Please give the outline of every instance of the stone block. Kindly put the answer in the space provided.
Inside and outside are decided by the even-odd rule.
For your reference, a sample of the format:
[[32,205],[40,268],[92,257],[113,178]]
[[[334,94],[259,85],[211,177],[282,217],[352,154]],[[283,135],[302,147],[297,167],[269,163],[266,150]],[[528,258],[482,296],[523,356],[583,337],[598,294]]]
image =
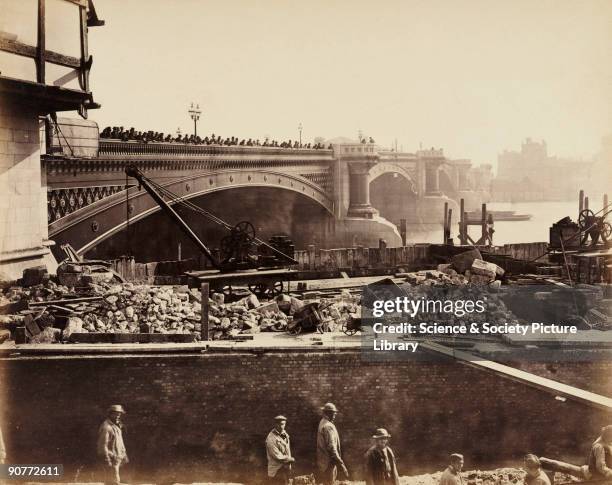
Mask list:
[[482,255],[478,249],[475,248],[456,255],[452,257],[451,262],[454,269],[459,273],[463,273],[467,270],[470,269],[474,260],[478,259],[482,260]]
[[481,286],[488,285],[492,280],[490,276],[483,275],[477,274],[472,274],[469,279],[470,284],[478,286]]
[[49,279],[49,275],[46,266],[41,265],[30,268],[25,269],[23,272],[23,286],[28,287],[33,286],[41,284],[45,282]]
[[498,274],[503,275],[503,269],[493,263],[487,262],[480,259],[475,259],[472,264],[470,270],[472,274],[481,275],[489,277],[494,280]]

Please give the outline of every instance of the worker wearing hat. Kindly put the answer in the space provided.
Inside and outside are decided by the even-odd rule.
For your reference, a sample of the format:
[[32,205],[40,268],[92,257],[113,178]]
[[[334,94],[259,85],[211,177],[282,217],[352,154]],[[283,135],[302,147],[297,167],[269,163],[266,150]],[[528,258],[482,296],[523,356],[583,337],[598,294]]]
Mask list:
[[463,485],[463,481],[461,476],[461,472],[464,464],[464,460],[463,455],[458,453],[454,453],[450,455],[450,464],[442,474],[440,480],[439,485]]
[[593,443],[591,449],[587,462],[589,475],[589,479],[598,480],[608,480],[612,479],[612,425],[609,425],[602,428],[600,435]]
[[546,474],[542,469],[541,463],[539,459],[536,455],[531,454],[527,454],[524,458],[524,467],[526,474],[524,481],[524,485],[551,485],[550,480]]
[[348,471],[341,457],[341,451],[339,434],[334,423],[338,410],[333,403],[326,403],[321,410],[323,415],[318,427],[317,440],[317,484],[332,485],[336,479],[338,467],[341,469],[346,478],[348,478]]
[[268,475],[271,484],[287,485],[289,481],[291,469],[291,465],[295,460],[291,455],[289,434],[285,430],[287,419],[284,415],[279,415],[274,418],[275,422],[275,426],[269,433],[266,439],[266,450],[268,465]]
[[372,437],[374,444],[369,448],[364,457],[365,477],[366,485],[399,485],[399,478],[394,453],[388,445],[389,440],[391,436],[385,428],[378,428]]
[[104,472],[105,483],[116,485],[120,483],[120,467],[128,462],[128,458],[122,435],[122,418],[125,413],[123,406],[118,404],[109,406],[107,413],[107,418],[100,426],[98,431],[97,450],[98,455],[101,459]]

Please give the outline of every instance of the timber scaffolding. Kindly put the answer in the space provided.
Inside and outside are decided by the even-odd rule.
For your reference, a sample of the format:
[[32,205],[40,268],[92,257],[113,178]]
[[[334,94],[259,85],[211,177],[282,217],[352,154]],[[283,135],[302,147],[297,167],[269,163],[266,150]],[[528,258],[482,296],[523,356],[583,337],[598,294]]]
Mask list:
[[[299,262],[294,268],[297,272],[296,279],[305,279],[328,278],[338,276],[344,273],[349,276],[369,276],[393,274],[400,270],[409,271],[434,268],[446,258],[469,248],[462,246],[452,246],[432,244],[414,244],[390,248],[382,241],[377,248],[355,247],[351,248],[323,249],[310,245],[306,250],[296,250],[294,258]],[[186,281],[185,273],[209,268],[205,260],[191,259],[143,263],[136,262],[133,257],[124,257],[112,261],[112,268],[127,281],[147,282],[153,284],[180,284]],[[546,258],[539,259],[537,263],[526,263],[538,257],[547,250],[548,244],[544,242],[509,244],[497,246],[479,246],[485,259],[503,267],[513,274],[521,273],[558,274],[562,270],[557,266],[551,266]]]

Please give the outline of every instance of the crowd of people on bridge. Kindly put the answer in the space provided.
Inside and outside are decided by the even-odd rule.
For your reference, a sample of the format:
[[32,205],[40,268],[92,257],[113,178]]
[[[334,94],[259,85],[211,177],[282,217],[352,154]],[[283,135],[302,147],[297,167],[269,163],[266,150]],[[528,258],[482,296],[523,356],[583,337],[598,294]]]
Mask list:
[[[322,143],[307,143],[303,144],[296,140],[289,140],[280,142],[266,138],[263,142],[258,139],[240,139],[237,137],[228,137],[224,138],[218,135],[212,134],[203,138],[197,135],[177,134],[176,136],[150,130],[145,132],[136,130],[133,127],[127,130],[123,126],[117,127],[112,127],[108,126],[100,134],[100,138],[109,139],[115,139],[123,141],[135,141],[145,143],[153,142],[176,143],[202,145],[235,146],[290,148],[291,149],[324,149],[327,147]],[[327,148],[332,149],[331,143]]]

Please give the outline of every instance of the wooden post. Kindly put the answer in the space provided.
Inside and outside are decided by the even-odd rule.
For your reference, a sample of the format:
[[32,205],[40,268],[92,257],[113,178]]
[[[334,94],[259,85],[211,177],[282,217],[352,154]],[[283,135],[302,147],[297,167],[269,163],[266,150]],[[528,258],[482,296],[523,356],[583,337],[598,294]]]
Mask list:
[[451,244],[452,239],[451,235],[452,219],[452,209],[451,207],[448,211],[447,230],[447,241],[445,241],[445,244]]
[[489,243],[489,245],[493,246],[493,238],[492,240],[493,234],[493,226],[494,224],[492,212],[487,215],[487,236]]
[[459,232],[460,244],[463,245],[467,244],[466,239],[466,216],[464,204],[464,200],[462,197],[460,200],[460,211]]
[[201,283],[201,340],[206,341],[210,340],[209,333],[209,283]]
[[486,244],[487,237],[488,233],[487,228],[487,210],[486,203],[482,203],[481,210],[482,210],[481,215],[481,238],[482,242]]
[[443,244],[446,244],[447,235],[448,219],[448,202],[444,202],[444,212],[443,233]]
[[37,39],[36,64],[37,72],[37,82],[41,84],[45,84],[45,68],[46,59],[45,55],[46,51],[45,16],[45,0],[38,0],[38,16]]
[[578,214],[580,215],[584,207],[584,190],[581,189],[579,193],[579,210]]

